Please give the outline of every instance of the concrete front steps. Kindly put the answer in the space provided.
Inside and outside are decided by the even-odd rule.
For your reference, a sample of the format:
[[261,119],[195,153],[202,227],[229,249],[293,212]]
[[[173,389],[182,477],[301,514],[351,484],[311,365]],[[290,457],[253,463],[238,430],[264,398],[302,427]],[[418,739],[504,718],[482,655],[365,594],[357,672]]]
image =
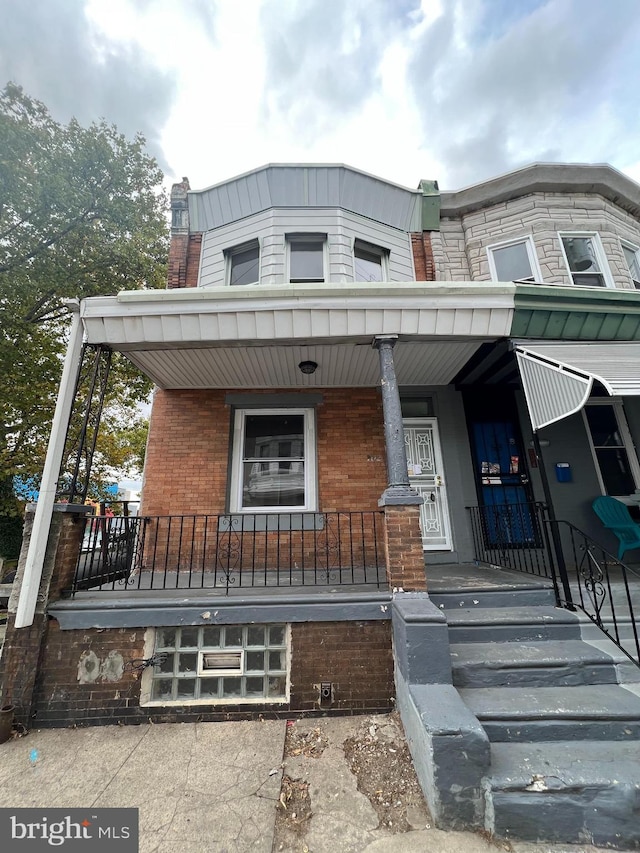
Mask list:
[[[596,646],[582,640],[584,617],[555,607],[552,590],[541,580],[513,589],[506,583],[504,588],[436,592],[429,597],[447,615],[454,686],[489,738],[491,766],[485,782],[485,828],[500,837],[552,843],[600,844],[621,849],[640,849],[640,685],[620,685],[620,673],[629,673],[629,660],[602,635]],[[637,681],[640,671],[631,664]]]

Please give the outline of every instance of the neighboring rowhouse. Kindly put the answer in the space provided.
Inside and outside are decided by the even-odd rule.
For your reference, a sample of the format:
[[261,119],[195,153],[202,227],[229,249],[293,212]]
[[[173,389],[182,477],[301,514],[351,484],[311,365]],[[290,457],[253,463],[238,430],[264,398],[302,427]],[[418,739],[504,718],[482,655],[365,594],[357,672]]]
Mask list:
[[[640,468],[635,450],[640,431],[640,186],[607,165],[537,164],[456,192],[441,192],[432,180],[410,190],[343,165],[273,165],[194,191],[186,178],[172,189],[172,237],[167,291],[135,291],[81,301],[60,399],[69,401],[80,356],[78,336],[86,335],[85,361],[114,350],[126,356],[156,383],[139,515],[109,530],[92,524],[78,570],[71,556],[52,578],[55,590],[70,588],[74,596],[39,609],[35,601],[40,568],[35,544],[26,562],[25,583],[13,609],[18,625],[30,626],[35,649],[46,635],[31,706],[41,724],[133,719],[219,719],[232,712],[388,709],[395,695],[391,631],[392,600],[419,602],[431,572],[459,577],[474,560],[545,575],[562,559],[576,562],[564,535],[549,537],[548,512],[616,551],[617,543],[590,508],[597,495],[616,495],[633,509],[638,503]],[[34,522],[34,537],[46,535],[46,510]]]

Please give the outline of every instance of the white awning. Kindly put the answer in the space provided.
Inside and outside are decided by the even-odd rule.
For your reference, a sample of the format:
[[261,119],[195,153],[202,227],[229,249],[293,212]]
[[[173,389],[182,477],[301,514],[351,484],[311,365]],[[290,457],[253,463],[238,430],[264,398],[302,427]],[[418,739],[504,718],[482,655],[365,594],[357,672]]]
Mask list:
[[515,350],[529,413],[534,431],[579,411],[589,398],[594,380],[599,381],[611,396],[640,395],[640,343],[595,342],[589,343],[518,344]]

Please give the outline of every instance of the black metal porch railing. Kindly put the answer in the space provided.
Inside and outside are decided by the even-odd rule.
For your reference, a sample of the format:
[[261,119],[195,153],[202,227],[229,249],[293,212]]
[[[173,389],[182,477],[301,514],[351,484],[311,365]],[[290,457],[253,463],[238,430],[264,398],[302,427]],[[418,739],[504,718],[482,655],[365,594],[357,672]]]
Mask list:
[[88,589],[93,591],[178,589],[209,589],[225,593],[240,587],[291,587],[329,585],[380,585],[387,581],[383,542],[383,514],[378,511],[361,512],[235,514],[231,515],[92,517],[88,519],[71,593]]
[[[557,530],[561,541],[573,606],[579,609],[613,641],[636,665],[640,666],[640,571],[623,563],[571,523],[563,520],[547,520],[547,524]],[[561,594],[561,605],[567,606],[567,602]]]
[[544,503],[527,503],[522,504],[469,507],[471,518],[476,560],[483,563],[547,578],[552,581],[558,606],[573,610],[579,609],[614,642],[631,661],[640,667],[640,571],[623,563],[570,522],[551,518]]
[[476,558],[478,562],[494,565],[546,578],[553,579],[553,567],[550,536],[550,531],[547,524],[548,517],[545,504],[538,502],[467,507],[471,517],[471,524]]

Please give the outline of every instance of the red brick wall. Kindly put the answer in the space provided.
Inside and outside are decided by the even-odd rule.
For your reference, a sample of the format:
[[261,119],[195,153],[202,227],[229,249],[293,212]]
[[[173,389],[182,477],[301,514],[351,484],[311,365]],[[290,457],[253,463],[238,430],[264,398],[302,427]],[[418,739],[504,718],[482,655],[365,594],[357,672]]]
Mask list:
[[171,238],[168,265],[167,285],[168,289],[197,286],[202,238],[202,234],[174,234]]
[[414,264],[416,277],[416,281],[432,281],[436,279],[435,270],[435,263],[431,243],[430,232],[411,233],[411,241],[414,259]]
[[[226,512],[226,497],[231,408],[224,405],[225,391],[212,390],[157,391],[154,399],[145,469],[142,511],[146,514],[217,514]],[[317,430],[319,507],[321,511],[344,510],[376,510],[378,499],[386,486],[386,473],[382,405],[377,389],[321,389],[323,403],[317,407]]]
[[[292,625],[291,709],[301,711],[322,708],[337,710],[353,710],[371,708],[390,709],[395,695],[390,621],[297,623]],[[318,705],[318,686],[322,681],[334,684],[334,700],[332,704]]]

